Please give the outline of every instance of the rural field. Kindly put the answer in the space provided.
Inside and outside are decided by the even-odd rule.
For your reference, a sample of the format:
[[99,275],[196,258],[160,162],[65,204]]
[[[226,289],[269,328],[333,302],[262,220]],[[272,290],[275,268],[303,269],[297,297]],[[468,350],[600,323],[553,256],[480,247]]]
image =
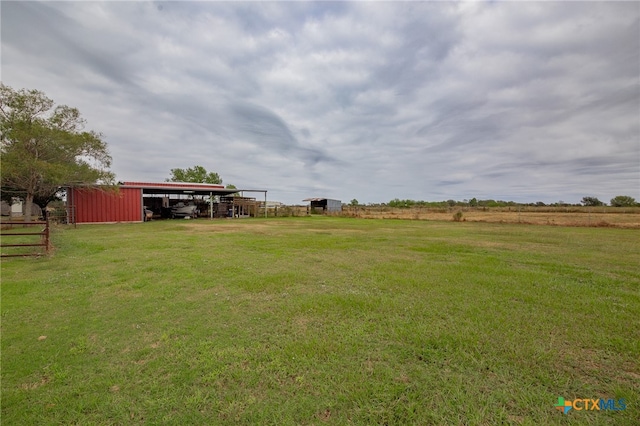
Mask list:
[[605,227],[634,228],[640,229],[640,207],[608,207],[604,206],[594,207],[581,206],[553,207],[549,206],[541,207],[523,206],[501,207],[461,207],[457,206],[445,208],[421,207],[402,208],[383,206],[346,206],[341,215],[360,218],[409,219],[445,221],[452,220],[453,214],[460,213],[460,221],[480,222],[570,226]]
[[[574,227],[475,222],[453,222],[449,213],[446,221],[382,220],[322,216],[234,220],[180,220],[130,224],[54,227],[52,255],[34,259],[2,259],[1,308],[2,425],[78,424],[87,425],[157,424],[388,425],[637,425],[640,417],[640,230],[611,227]],[[554,408],[560,398],[614,400],[613,410],[570,410],[566,415]]]

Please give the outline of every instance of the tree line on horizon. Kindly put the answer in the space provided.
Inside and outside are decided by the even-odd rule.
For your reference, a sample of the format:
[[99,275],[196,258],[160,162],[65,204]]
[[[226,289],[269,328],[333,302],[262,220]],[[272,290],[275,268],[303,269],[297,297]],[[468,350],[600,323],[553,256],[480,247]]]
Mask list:
[[[369,203],[368,206],[386,206],[396,208],[426,207],[433,208],[470,207],[480,207],[484,208],[495,207],[515,207],[519,206],[536,207],[558,207],[581,206],[606,206],[607,204],[601,201],[596,197],[587,196],[582,199],[580,203],[573,204],[562,201],[547,204],[541,201],[530,203],[520,203],[513,201],[509,201],[488,199],[484,200],[475,198],[459,201],[451,199],[440,201],[428,201],[396,198],[386,203]],[[640,206],[632,196],[620,195],[611,199],[609,205],[613,207],[633,207]],[[356,199],[354,199],[348,204],[355,207],[361,204]]]

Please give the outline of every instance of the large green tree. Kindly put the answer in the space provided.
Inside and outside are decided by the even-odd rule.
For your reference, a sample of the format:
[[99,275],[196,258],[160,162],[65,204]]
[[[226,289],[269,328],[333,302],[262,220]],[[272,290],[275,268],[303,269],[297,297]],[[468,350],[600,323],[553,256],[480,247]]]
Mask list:
[[611,202],[611,206],[618,207],[630,207],[635,206],[637,205],[636,201],[633,197],[629,196],[620,195],[611,199],[610,204]]
[[197,165],[193,167],[185,169],[175,168],[177,169],[171,169],[171,177],[165,180],[168,182],[186,182],[199,183],[222,184],[222,180],[218,174],[214,172],[209,172],[202,166]]
[[30,222],[32,206],[34,202],[43,207],[66,185],[75,184],[112,184],[115,176],[109,170],[111,158],[101,134],[93,131],[84,131],[85,120],[81,116],[78,109],[63,105],[54,106],[54,102],[41,91],[21,89],[17,90],[0,83],[0,138],[1,190],[3,199],[18,198],[25,202],[25,220]]

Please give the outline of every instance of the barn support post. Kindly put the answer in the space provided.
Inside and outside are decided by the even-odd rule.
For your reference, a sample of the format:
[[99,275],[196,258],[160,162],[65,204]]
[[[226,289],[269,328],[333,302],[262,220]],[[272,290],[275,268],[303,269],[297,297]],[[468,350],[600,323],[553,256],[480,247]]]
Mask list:
[[214,193],[210,192],[209,208],[210,212],[210,218],[212,221],[213,217],[213,194]]

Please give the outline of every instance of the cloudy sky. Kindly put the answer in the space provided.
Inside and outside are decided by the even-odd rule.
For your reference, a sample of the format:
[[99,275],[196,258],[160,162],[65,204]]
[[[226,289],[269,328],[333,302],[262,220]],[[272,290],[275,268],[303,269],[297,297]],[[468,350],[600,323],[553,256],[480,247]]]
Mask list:
[[303,198],[320,196],[364,203],[385,202],[395,198],[423,200],[501,199],[528,202],[579,202],[583,196],[595,196],[607,202],[615,195],[630,195],[640,200],[640,2],[86,2],[1,2],[1,78],[10,87],[42,90],[57,103],[80,108],[89,128],[103,133],[113,158],[112,169],[119,180],[164,181],[171,169],[201,165],[239,188],[269,189],[269,199],[302,204]]

